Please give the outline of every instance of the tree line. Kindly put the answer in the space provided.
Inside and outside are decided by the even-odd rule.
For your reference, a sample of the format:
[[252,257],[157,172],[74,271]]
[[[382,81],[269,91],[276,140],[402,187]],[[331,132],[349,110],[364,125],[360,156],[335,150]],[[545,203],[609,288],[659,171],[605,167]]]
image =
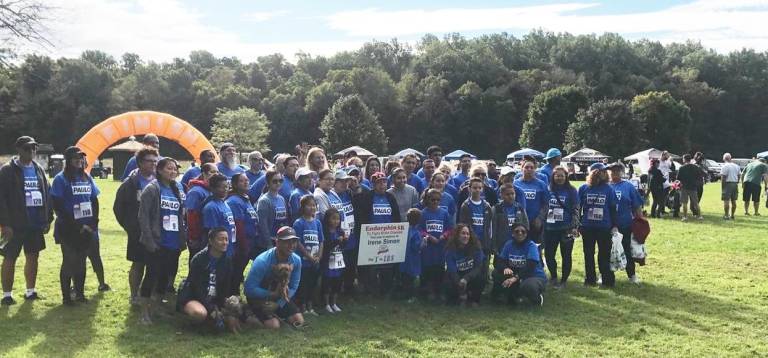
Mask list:
[[579,36],[535,30],[521,37],[500,33],[469,38],[453,33],[442,38],[428,34],[412,46],[394,40],[367,42],[358,50],[341,52],[329,57],[298,53],[295,65],[280,54],[265,55],[250,64],[233,57],[220,57],[203,50],[163,63],[145,61],[131,52],[116,58],[97,50],[85,51],[79,58],[53,58],[32,54],[15,64],[4,63],[0,68],[0,151],[9,152],[15,137],[25,133],[62,150],[103,119],[130,110],[151,110],[167,112],[186,120],[215,140],[234,137],[244,149],[270,149],[275,152],[290,151],[297,142],[321,143],[331,151],[358,144],[382,154],[408,147],[423,149],[432,144],[467,150],[481,157],[502,159],[509,151],[524,146],[544,150],[552,146],[573,150],[587,146],[619,157],[651,146],[677,152],[702,151],[712,159],[727,151],[740,158],[768,149],[765,137],[768,130],[768,53],[747,49],[722,55],[695,42],[664,44],[650,40],[630,41],[612,33]]

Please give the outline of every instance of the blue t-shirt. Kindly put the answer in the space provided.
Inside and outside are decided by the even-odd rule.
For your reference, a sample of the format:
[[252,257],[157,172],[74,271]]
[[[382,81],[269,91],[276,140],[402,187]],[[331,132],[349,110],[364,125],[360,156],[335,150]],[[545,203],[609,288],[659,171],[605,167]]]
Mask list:
[[420,276],[421,272],[421,252],[422,248],[421,246],[423,238],[421,234],[418,226],[411,226],[409,227],[405,259],[399,266],[400,273],[404,273],[412,277]]
[[[502,201],[501,206],[507,219],[507,224],[509,228],[507,232],[507,237],[504,241],[512,240],[514,237],[512,230],[512,227],[515,222],[519,220],[518,214],[518,210],[519,206],[513,205],[515,204],[509,205]],[[493,229],[496,230],[496,228]]]
[[369,180],[364,178],[360,183],[361,186],[368,190],[371,190],[372,188],[372,186]]
[[[121,178],[121,181],[123,181],[129,177],[132,171],[136,170],[138,168],[136,156],[132,156],[126,164],[126,167],[124,168],[124,172]],[[158,160],[160,159],[159,157]]]
[[457,208],[454,197],[450,194],[446,192],[443,192],[441,198],[439,205],[440,208],[444,209],[448,212],[451,217],[455,218]]
[[[342,216],[341,229],[347,235],[348,239],[347,243],[345,244],[345,248],[348,249],[357,247],[358,241],[354,234],[354,211],[352,203],[352,197],[349,191],[344,191],[337,194],[341,200],[342,205],[342,209],[340,212]],[[354,241],[351,244],[350,241]]]
[[616,208],[616,195],[613,189],[607,184],[600,185],[596,187],[590,187],[584,184],[580,187],[578,192],[582,210],[581,213],[581,226],[586,228],[605,229],[611,229],[613,223],[610,208]]
[[544,230],[561,230],[570,228],[573,220],[572,214],[574,208],[578,208],[580,204],[578,196],[575,191],[565,187],[560,187],[550,191],[549,208],[544,225]]
[[[311,256],[320,255],[320,244],[324,241],[322,225],[318,219],[307,220],[303,217],[296,220],[293,225],[293,228],[299,238],[299,242]],[[317,268],[317,265],[315,265],[305,257],[302,255],[302,268]]]
[[452,183],[455,188],[461,188],[462,184],[468,180],[469,180],[469,176],[460,171],[456,173],[452,179]]
[[293,179],[288,177],[284,175],[283,178],[283,182],[281,187],[278,192],[285,199],[287,203],[290,199],[291,194],[294,189]]
[[289,198],[290,213],[292,217],[297,217],[301,216],[299,212],[300,206],[300,199],[307,195],[312,195],[312,193],[308,191],[298,187],[296,187],[291,194]]
[[633,213],[643,205],[643,201],[639,193],[631,182],[623,180],[618,183],[610,183],[610,185],[615,191],[618,203],[617,218],[617,227],[623,230],[631,227],[633,217]]
[[[269,198],[271,202],[275,212],[275,219],[273,223],[272,231],[272,235],[276,236],[277,232],[281,226],[289,226],[289,217],[288,208],[286,204],[286,200],[280,195],[271,196],[270,194]],[[269,195],[268,193],[265,195]]]
[[485,206],[488,204],[482,199],[479,204],[474,203],[471,199],[467,199],[467,203],[469,208],[471,212],[471,228],[475,235],[481,242],[485,242],[484,231],[484,220]]
[[[50,192],[50,196],[63,200],[65,214],[74,217],[76,223],[83,225],[88,225],[97,230],[93,225],[97,222],[93,211],[93,203],[100,193],[91,177],[86,174],[77,178],[70,182],[61,172],[53,180]],[[65,222],[57,217],[55,228],[54,236],[58,237],[60,228]],[[98,240],[98,229],[95,235]]]
[[217,227],[224,227],[227,231],[229,244],[227,248],[227,256],[230,257],[234,254],[234,246],[236,242],[236,237],[234,217],[232,210],[226,202],[217,198],[208,201],[202,210],[203,222],[203,228],[207,231]]
[[329,256],[323,260],[327,263],[323,269],[324,276],[331,278],[341,277],[344,271],[344,268],[333,268],[331,261],[336,259],[337,255],[343,256],[343,248],[340,242],[340,229],[326,235],[324,233],[324,246],[330,245]]
[[186,194],[185,207],[190,211],[202,211],[202,206],[204,202],[211,194],[209,190],[202,186],[196,185],[189,189],[188,193]]
[[343,220],[345,219],[345,215],[343,215],[344,211],[344,205],[342,201],[341,197],[332,190],[331,190],[326,193],[328,197],[330,206],[331,207],[337,210],[341,215],[342,224],[343,226]]
[[423,209],[419,227],[423,229],[429,234],[439,239],[438,243],[433,243],[427,240],[427,244],[422,250],[422,265],[427,266],[443,265],[445,261],[444,253],[446,241],[441,239],[443,234],[453,229],[454,225],[454,220],[445,209],[439,208],[434,211],[428,208]]
[[[248,193],[250,199],[252,203],[256,203],[263,193],[264,189],[266,185],[266,175],[262,176],[254,182],[251,182],[251,186]],[[290,195],[289,198],[290,200]]]
[[500,254],[500,258],[507,261],[507,265],[514,271],[518,272],[527,266],[527,260],[532,260],[537,262],[536,269],[531,275],[546,280],[546,275],[544,271],[542,262],[537,245],[529,239],[526,239],[525,241],[519,244],[514,240],[506,242]]
[[553,171],[554,167],[548,163],[544,165],[536,172],[546,177],[545,183],[549,184]]
[[246,172],[246,168],[245,168],[241,165],[236,165],[234,169],[230,168],[222,162],[218,162],[217,166],[219,173],[227,177],[228,180],[231,180],[232,176],[236,175],[234,174],[244,173]]
[[408,179],[407,183],[415,188],[420,195],[423,192],[427,185],[425,183],[421,178],[414,174],[411,174]]
[[239,195],[232,195],[227,198],[226,203],[232,212],[235,222],[242,222],[245,236],[249,241],[251,247],[255,246],[258,230],[257,226],[258,220],[257,214],[255,209],[247,198]]
[[468,273],[476,267],[482,265],[483,265],[485,257],[483,252],[481,249],[477,249],[472,256],[465,255],[463,251],[449,250],[446,251],[446,260],[447,272],[456,273],[460,276]]
[[[534,174],[535,178],[540,180],[546,183],[548,183],[548,177],[544,174],[537,171]],[[524,173],[520,172],[515,175],[514,180],[522,179]]]
[[526,202],[526,213],[531,222],[537,218],[542,207],[546,207],[549,200],[549,191],[547,185],[543,181],[534,178],[533,180],[528,181],[521,179],[517,179],[514,181],[514,185],[519,188],[522,192]]
[[[160,204],[161,228],[161,241],[160,245],[171,250],[180,250],[179,228],[182,223],[183,203],[184,197],[177,198],[170,187],[158,182],[160,190]],[[175,182],[179,190],[179,193],[183,195],[183,189],[180,183]]]
[[392,223],[392,209],[386,195],[374,193],[373,196],[373,202],[371,223],[373,224]]
[[43,192],[39,182],[34,164],[27,166],[25,166],[17,162],[17,163],[22,169],[24,179],[25,203],[28,219],[28,225],[32,228],[42,228],[45,226],[46,222],[42,216],[41,208],[44,206]]
[[447,182],[444,188],[444,192],[450,194],[454,199],[458,199],[458,191],[457,187],[456,187],[450,183]]
[[264,176],[265,172],[261,170],[254,174],[251,170],[247,170],[245,173],[249,180],[249,183],[252,184],[256,182],[259,179]]
[[196,167],[191,167],[186,171],[182,177],[181,182],[185,187],[188,187],[189,183],[189,181],[198,177],[199,177],[202,172],[202,170],[200,166],[194,166]]

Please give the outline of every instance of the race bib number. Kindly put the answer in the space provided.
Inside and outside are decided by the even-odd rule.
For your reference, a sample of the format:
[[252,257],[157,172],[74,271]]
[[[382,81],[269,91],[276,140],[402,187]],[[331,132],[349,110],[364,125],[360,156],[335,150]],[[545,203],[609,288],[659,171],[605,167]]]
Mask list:
[[208,292],[209,293],[207,293],[209,297],[216,297],[216,273],[212,271],[209,275]]
[[314,256],[313,257],[317,256],[317,255],[319,251],[319,246],[311,246],[309,249],[310,256]]
[[341,251],[335,250],[337,251],[332,252],[329,258],[329,269],[333,270],[346,268],[345,267],[345,265],[343,253]]
[[602,221],[604,216],[603,208],[589,208],[588,213],[588,219],[594,221]]
[[343,224],[343,232],[344,230],[346,236],[350,235],[354,229],[355,222],[354,221],[354,217],[352,216],[346,216],[346,217]]
[[508,225],[510,228],[517,222],[517,218],[514,216],[508,216]]
[[392,211],[390,206],[388,205],[374,205],[373,210],[373,214],[377,216],[381,216],[390,215]]
[[617,201],[621,201],[622,197],[622,192],[620,191],[615,191],[617,199],[619,200]]
[[35,191],[26,192],[25,195],[25,202],[27,207],[39,207],[43,206],[43,200],[42,193],[39,191],[35,190]]
[[559,222],[563,221],[564,211],[562,208],[553,208],[548,211],[547,219],[547,223],[552,223]]
[[163,228],[165,231],[172,232],[178,232],[179,230],[179,223],[178,216],[176,215],[167,215],[163,216]]
[[285,209],[286,208],[278,208],[275,213],[276,213],[276,220],[286,220],[287,218],[287,213]]
[[536,191],[530,190],[529,190],[524,191],[524,192],[526,200],[535,200],[536,198]]
[[74,205],[73,210],[74,217],[77,221],[77,219],[89,218],[93,216],[92,206],[91,202],[85,202]]

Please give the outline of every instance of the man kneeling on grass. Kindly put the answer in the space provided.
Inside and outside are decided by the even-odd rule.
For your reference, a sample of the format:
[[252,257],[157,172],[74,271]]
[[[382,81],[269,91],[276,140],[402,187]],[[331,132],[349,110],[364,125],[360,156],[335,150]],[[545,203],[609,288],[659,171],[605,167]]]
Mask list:
[[231,292],[230,288],[232,280],[233,270],[232,261],[226,254],[228,243],[228,230],[222,227],[217,227],[208,232],[208,246],[196,254],[191,260],[188,278],[181,284],[177,304],[177,310],[182,312],[197,322],[212,321],[218,329],[226,328],[233,332],[238,333],[240,329],[241,310],[238,296],[227,297]]
[[294,253],[297,244],[298,238],[293,228],[284,225],[277,231],[276,246],[260,254],[252,263],[250,271],[244,283],[245,291],[248,303],[257,318],[261,321],[265,328],[276,329],[280,327],[280,319],[285,320],[294,327],[299,328],[304,326],[304,319],[298,308],[292,300],[299,285],[301,274],[301,258]]

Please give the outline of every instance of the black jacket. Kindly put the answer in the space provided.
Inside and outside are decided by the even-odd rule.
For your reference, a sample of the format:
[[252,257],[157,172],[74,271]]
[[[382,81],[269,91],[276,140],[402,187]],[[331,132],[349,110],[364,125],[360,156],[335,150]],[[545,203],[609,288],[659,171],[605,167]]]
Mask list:
[[204,305],[209,312],[215,307],[222,308],[225,300],[231,293],[231,285],[233,270],[232,261],[224,254],[216,261],[216,295],[212,300],[207,293],[210,273],[209,267],[210,263],[213,258],[209,255],[209,248],[205,247],[192,258],[189,265],[189,273],[183,286],[178,298],[179,302],[179,306],[183,308],[186,303],[192,300],[197,301]]
[[140,193],[138,173],[134,173],[119,186],[113,206],[113,211],[117,221],[126,232],[130,238],[135,238],[137,241],[140,234],[140,228],[138,220],[139,200]]
[[[358,239],[360,237],[361,225],[371,223],[373,214],[373,198],[375,191],[371,190],[357,195],[353,198],[353,204],[355,223],[354,233]],[[399,222],[400,214],[398,205],[394,195],[388,192],[384,192],[391,208],[391,217],[393,218],[393,222]]]
[[[17,158],[13,158],[10,162],[4,165],[0,169],[0,226],[7,226],[13,228],[23,228],[27,226],[29,219],[27,215],[23,173],[22,169],[16,162]],[[43,199],[43,205],[40,209],[40,218],[45,218],[48,225],[53,221],[53,209],[51,199],[49,194],[50,186],[45,173],[41,167],[33,161]]]

